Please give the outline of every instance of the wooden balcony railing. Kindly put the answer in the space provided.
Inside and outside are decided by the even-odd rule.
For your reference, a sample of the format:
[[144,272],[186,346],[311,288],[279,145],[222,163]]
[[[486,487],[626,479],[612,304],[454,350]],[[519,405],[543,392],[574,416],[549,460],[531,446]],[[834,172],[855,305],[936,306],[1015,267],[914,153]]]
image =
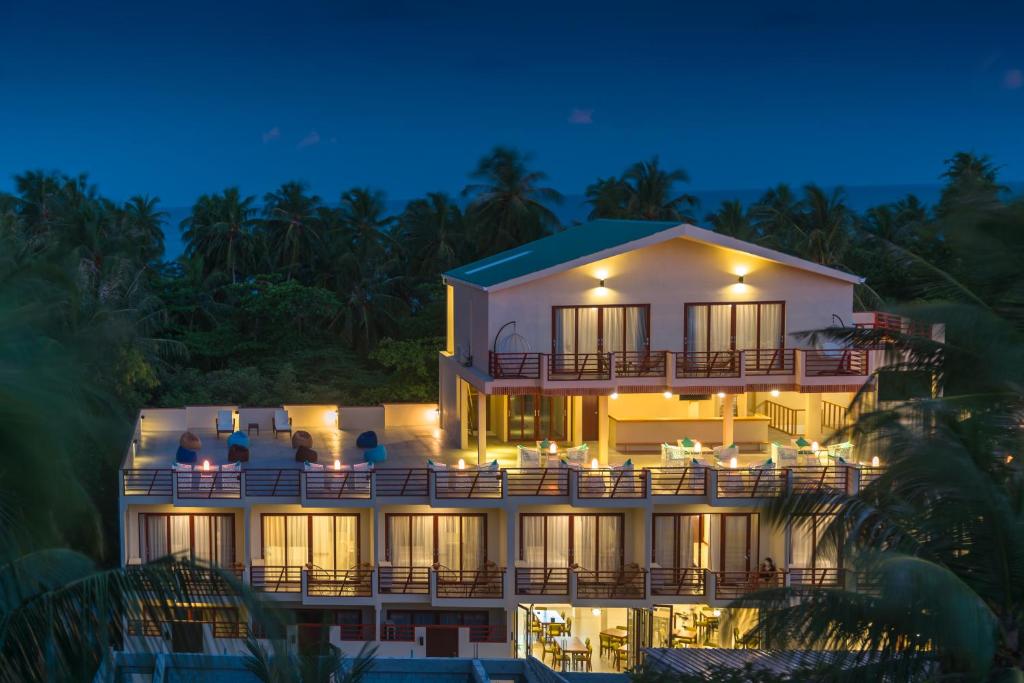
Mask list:
[[793,375],[795,371],[795,349],[788,348],[774,349],[747,350],[743,352],[745,372],[750,376],[785,375]]
[[833,431],[838,430],[846,426],[848,411],[846,406],[822,400],[822,427]]
[[500,470],[487,470],[433,470],[435,498],[440,499],[502,499],[502,476]]
[[342,641],[372,641],[374,638],[375,628],[374,624],[339,624],[339,639]]
[[172,495],[172,470],[156,469],[122,469],[123,496],[164,496],[168,497]]
[[770,469],[739,468],[737,469],[723,469],[717,470],[717,492],[718,498],[730,498],[734,499],[776,497],[782,495],[786,488],[786,470]]
[[375,471],[374,476],[376,480],[376,496],[381,497],[426,497],[428,493],[428,482],[429,470],[425,468],[410,469],[394,468],[383,468]]
[[388,624],[382,623],[380,626],[380,640],[387,642],[411,642],[415,640],[415,625],[411,624]]
[[650,568],[651,596],[703,596],[706,592],[706,570],[702,568]]
[[554,380],[568,380],[572,381],[595,380],[610,380],[610,353],[553,353],[548,356],[548,378]]
[[843,493],[848,492],[848,468],[844,465],[830,465],[826,466],[799,466],[790,468],[792,492],[798,494],[838,492]]
[[569,470],[561,467],[552,467],[550,468],[518,468],[506,469],[507,485],[506,493],[509,497],[532,496],[567,496],[569,492]]
[[565,567],[517,567],[514,574],[515,582],[515,592],[519,595],[568,596],[569,590],[569,569]]
[[253,497],[280,497],[297,498],[300,492],[299,471],[294,469],[246,469],[245,474],[245,495]]
[[306,499],[362,499],[367,500],[371,498],[372,490],[371,484],[374,473],[369,471],[360,471],[347,470],[343,471],[312,471],[303,473],[306,479]]
[[624,351],[615,353],[615,369],[617,377],[640,378],[658,378],[666,376],[667,360],[667,353],[663,351]]
[[473,625],[462,627],[468,629],[469,642],[480,642],[497,643],[506,642],[506,626],[500,625]]
[[768,426],[773,429],[783,432],[790,435],[798,434],[799,416],[801,409],[794,409],[777,402],[766,400],[762,402],[761,407],[764,413],[768,418]]
[[715,598],[723,600],[733,600],[757,591],[782,587],[785,581],[785,572],[781,571],[774,572],[744,571],[724,571],[716,573]]
[[646,484],[647,470],[630,468],[621,469],[591,469],[573,470],[577,479],[577,497],[581,499],[639,499],[646,498]]
[[843,570],[838,568],[808,568],[790,567],[788,571],[790,585],[794,587],[839,587],[843,585]]
[[373,593],[372,587],[374,570],[369,568],[363,569],[331,570],[327,569],[314,568],[307,571],[306,595],[312,597],[371,597]]
[[860,483],[859,485],[861,490],[873,483],[884,473],[884,467],[862,466],[860,468]]
[[241,497],[241,471],[228,471],[195,469],[191,471],[176,472],[177,488],[177,497],[183,499],[236,499]]
[[501,353],[489,352],[489,374],[495,379],[540,379],[542,353]]
[[687,466],[685,467],[661,467],[649,469],[651,480],[651,495],[656,496],[703,496],[707,494],[707,473],[709,468],[700,466]]
[[286,593],[297,593],[301,591],[301,575],[303,567],[299,566],[255,566],[250,567],[250,581],[253,588],[263,592]]
[[436,570],[436,580],[435,589],[437,598],[492,598],[499,599],[503,597],[503,592],[505,567],[492,567],[478,570],[460,570],[443,568]]
[[720,351],[708,352],[686,351],[676,353],[676,378],[736,378],[741,377],[740,351]]
[[803,351],[804,357],[804,375],[808,377],[859,376],[868,375],[868,351],[864,349],[815,349]]
[[214,638],[236,638],[243,639],[248,636],[248,625],[244,622],[220,621],[214,621],[212,630]]
[[430,567],[390,567],[380,566],[378,570],[378,592],[382,594],[396,594],[429,595],[429,577]]
[[618,570],[599,571],[582,569],[577,570],[576,598],[581,599],[646,599],[646,570],[635,565]]

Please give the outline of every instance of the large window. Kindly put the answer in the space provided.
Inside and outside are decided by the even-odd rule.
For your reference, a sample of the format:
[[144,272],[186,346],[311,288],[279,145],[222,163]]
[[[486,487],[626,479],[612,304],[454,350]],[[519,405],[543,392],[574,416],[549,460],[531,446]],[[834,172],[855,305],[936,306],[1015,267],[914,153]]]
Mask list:
[[487,559],[486,514],[386,514],[386,537],[385,558],[396,567],[429,567],[436,563],[444,568],[459,570],[477,570],[483,567]]
[[709,352],[739,350],[784,349],[785,325],[785,304],[781,302],[759,302],[739,304],[685,304],[685,350],[691,352]]
[[529,567],[546,567],[553,568],[577,566],[584,569],[603,571],[620,569],[624,563],[623,515],[619,513],[595,514],[560,514],[520,513],[520,557]]
[[838,562],[834,552],[823,552],[822,539],[828,526],[834,519],[834,515],[820,514],[794,516],[790,524],[790,552],[789,565],[792,567],[810,569],[824,569],[837,568]]
[[358,514],[273,514],[262,514],[262,536],[263,558],[267,566],[278,566],[300,567],[309,564],[321,569],[351,569],[358,566],[360,561],[359,548],[360,544]]
[[707,568],[709,557],[709,538],[710,514],[654,514],[653,519],[654,532],[652,554],[652,561],[664,568]]
[[650,328],[650,305],[610,305],[606,306],[557,306],[552,308],[552,353],[577,354],[649,350]]
[[229,567],[235,563],[234,514],[139,513],[140,537],[140,552],[145,563],[170,555],[209,565]]

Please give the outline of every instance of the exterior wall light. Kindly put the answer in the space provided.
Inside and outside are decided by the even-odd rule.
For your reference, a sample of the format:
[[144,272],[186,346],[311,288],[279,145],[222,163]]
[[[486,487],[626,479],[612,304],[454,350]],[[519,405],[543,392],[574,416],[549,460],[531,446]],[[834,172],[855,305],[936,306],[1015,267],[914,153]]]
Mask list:
[[613,400],[617,400],[619,396],[618,391],[614,391],[610,394],[609,398]]
[[667,390],[663,392],[663,397],[666,399],[671,399],[673,395],[671,391]]

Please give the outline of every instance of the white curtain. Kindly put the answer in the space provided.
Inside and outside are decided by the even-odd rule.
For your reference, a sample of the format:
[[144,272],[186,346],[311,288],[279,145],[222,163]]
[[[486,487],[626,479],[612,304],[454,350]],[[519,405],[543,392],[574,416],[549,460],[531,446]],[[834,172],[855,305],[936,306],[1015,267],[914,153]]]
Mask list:
[[400,567],[411,566],[412,560],[410,552],[411,544],[411,517],[403,515],[387,515],[386,531],[390,553],[390,561],[393,566]]
[[783,312],[784,308],[781,303],[760,304],[760,348],[773,349],[785,346],[782,339],[783,327]]
[[190,518],[186,515],[170,515],[170,553],[179,556],[189,557],[190,551]]
[[285,540],[285,517],[276,515],[262,515],[263,539],[263,558],[267,566],[282,566],[286,565]]
[[195,515],[192,520],[194,538],[193,552],[195,560],[203,564],[216,564],[216,549],[213,542],[213,535],[217,532],[212,527],[214,517],[206,515]]
[[461,569],[476,570],[483,567],[486,553],[484,537],[484,525],[485,519],[478,516],[463,516],[461,520],[462,532],[462,542]]
[[577,329],[578,343],[577,353],[594,353],[598,351],[598,318],[600,309],[593,307],[582,307],[578,309],[578,325]]
[[218,554],[215,561],[221,566],[232,566],[235,562],[234,515],[229,516],[215,516],[213,525],[216,530],[215,547]]
[[654,562],[664,568],[671,568],[676,567],[675,531],[676,517],[659,515],[654,518],[654,533],[655,543]]
[[411,566],[418,567],[430,567],[434,562],[434,530],[433,526],[434,517],[425,515],[412,516],[412,549]]
[[312,561],[315,567],[326,569],[340,568],[336,567],[334,517],[330,516],[314,515],[312,519]]
[[622,529],[621,518],[617,516],[602,516],[598,518],[598,534],[595,540],[597,544],[597,569],[604,571],[616,570],[621,568]]
[[520,516],[520,522],[522,526],[523,559],[528,567],[544,567],[544,550],[546,517],[534,515]]
[[358,517],[354,515],[335,516],[335,552],[336,556],[335,565],[337,569],[347,569],[356,568],[359,563],[358,532]]
[[790,529],[791,537],[791,550],[790,565],[796,568],[808,568],[813,567],[813,558],[815,542],[814,531],[814,525],[812,519],[805,518],[792,524]]
[[286,566],[303,566],[309,562],[308,545],[308,518],[304,515],[287,515],[286,520],[286,531],[287,539]]
[[748,542],[749,517],[745,515],[728,515],[722,517],[723,531],[723,571],[731,572],[750,571],[752,564],[748,554],[747,540]]
[[169,549],[167,533],[167,515],[143,514],[146,539],[145,546],[142,550],[142,561],[149,562],[160,558],[169,554]]
[[602,310],[603,318],[603,348],[604,352],[617,352],[626,350],[626,344],[624,338],[624,322],[625,312],[623,308],[606,308]]
[[732,306],[728,304],[722,305],[717,304],[710,306],[710,335],[708,347],[708,351],[726,351],[732,349]]
[[460,531],[461,531],[460,517],[451,515],[438,515],[438,563],[444,567],[451,569],[461,569],[460,553],[461,547]]
[[625,338],[626,348],[623,350],[632,351],[641,351],[646,350],[648,345],[647,334],[647,308],[638,306],[636,307],[627,307],[625,310],[625,323],[626,327]]
[[576,309],[572,308],[557,309],[555,317],[555,353],[575,353],[575,319]]
[[758,304],[738,304],[736,307],[736,349],[741,350],[753,350],[759,348],[758,325]]
[[574,559],[577,564],[584,569],[593,570],[599,569],[596,548],[596,517],[588,515],[574,515],[573,522],[573,533]]
[[694,305],[686,308],[687,313],[686,328],[686,350],[690,352],[700,352],[707,351],[707,320],[708,310],[706,305]]
[[551,515],[546,518],[547,522],[547,567],[567,567],[569,562],[569,515]]

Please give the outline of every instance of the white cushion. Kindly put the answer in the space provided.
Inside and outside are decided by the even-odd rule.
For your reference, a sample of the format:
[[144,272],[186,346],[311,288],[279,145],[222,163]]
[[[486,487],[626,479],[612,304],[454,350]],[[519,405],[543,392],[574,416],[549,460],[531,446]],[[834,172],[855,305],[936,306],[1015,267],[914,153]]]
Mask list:
[[355,471],[371,471],[375,468],[372,463],[362,462],[364,463],[357,463],[351,467]]
[[304,468],[308,471],[325,471],[325,465],[317,463],[311,463],[307,461],[304,464]]
[[171,464],[173,469],[183,471],[191,471],[193,468],[192,464],[175,463]]
[[274,415],[274,421],[277,428],[289,427],[289,419],[288,412],[283,409],[276,409]]
[[240,463],[236,463],[224,464],[220,466],[220,470],[226,472],[230,472],[241,471]]

